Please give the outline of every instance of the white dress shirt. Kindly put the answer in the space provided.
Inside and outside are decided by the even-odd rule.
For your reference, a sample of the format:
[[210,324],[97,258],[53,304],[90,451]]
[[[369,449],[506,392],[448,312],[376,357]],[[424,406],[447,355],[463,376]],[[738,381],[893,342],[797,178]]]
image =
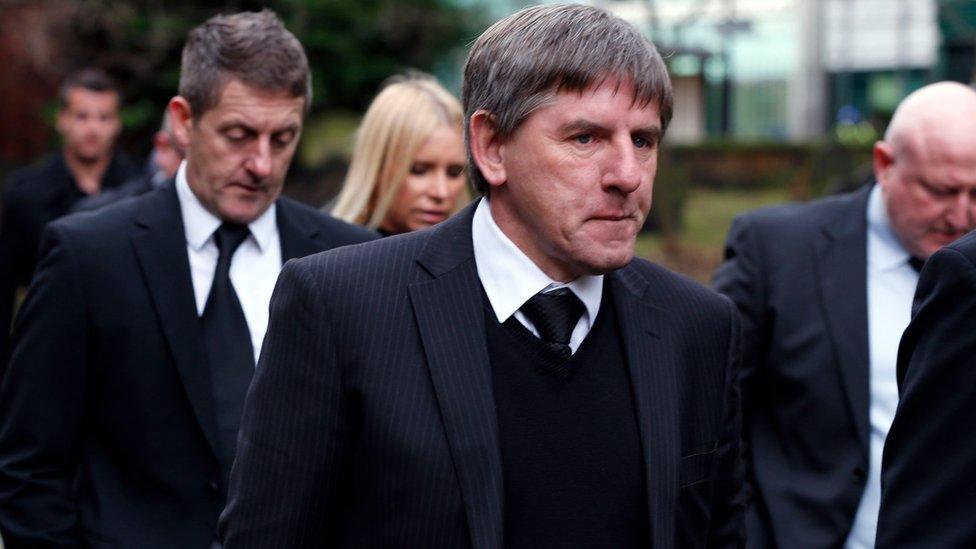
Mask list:
[[[239,247],[232,258],[229,276],[242,307],[250,333],[256,363],[259,356],[269,318],[269,303],[282,263],[281,247],[276,217],[276,206],[273,202],[269,209],[248,225],[250,234]],[[219,252],[212,235],[223,222],[204,207],[189,187],[186,177],[186,162],[180,166],[176,176],[176,188],[184,224],[189,262],[198,315],[202,316],[214,277]]]
[[571,351],[575,353],[593,325],[602,300],[603,275],[582,276],[569,283],[556,282],[549,277],[503,233],[493,219],[488,198],[483,198],[478,205],[474,214],[472,225],[473,248],[478,275],[494,312],[499,322],[504,323],[513,315],[538,338],[538,332],[532,322],[518,309],[536,293],[567,287],[584,303],[585,310],[572,333],[569,344]]
[[919,275],[908,262],[910,256],[900,243],[892,229],[883,204],[880,185],[875,185],[870,194],[867,209],[868,230],[867,243],[868,334],[869,338],[870,440],[869,467],[865,490],[862,496],[845,546],[850,549],[869,549],[875,547],[875,536],[880,505],[880,476],[883,445],[894,416],[898,402],[898,394],[896,370],[898,347],[902,334],[909,324],[913,298]]

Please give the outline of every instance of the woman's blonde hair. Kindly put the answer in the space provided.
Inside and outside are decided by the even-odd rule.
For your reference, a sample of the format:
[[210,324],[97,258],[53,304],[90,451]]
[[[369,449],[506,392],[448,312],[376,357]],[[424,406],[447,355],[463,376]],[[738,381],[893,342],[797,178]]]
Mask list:
[[[431,77],[420,73],[410,73],[390,80],[369,106],[357,132],[349,170],[331,214],[340,219],[375,229],[379,227],[397,196],[417,153],[436,128],[445,124],[461,132],[463,117],[460,102]],[[455,211],[468,200],[465,191],[459,198]]]

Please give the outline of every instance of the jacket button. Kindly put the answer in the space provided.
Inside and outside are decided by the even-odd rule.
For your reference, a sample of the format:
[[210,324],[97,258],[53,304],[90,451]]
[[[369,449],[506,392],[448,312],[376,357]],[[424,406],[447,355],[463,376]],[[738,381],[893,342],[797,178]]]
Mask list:
[[212,480],[208,480],[206,485],[209,492],[211,496],[216,496],[219,492],[219,488],[216,482]]

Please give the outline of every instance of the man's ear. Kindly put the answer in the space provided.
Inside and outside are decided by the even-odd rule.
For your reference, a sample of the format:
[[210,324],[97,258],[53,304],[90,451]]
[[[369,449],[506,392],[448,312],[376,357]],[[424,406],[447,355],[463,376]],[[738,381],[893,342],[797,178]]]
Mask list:
[[504,144],[497,133],[494,117],[488,111],[478,110],[471,117],[469,123],[469,135],[472,157],[474,162],[486,181],[493,187],[501,186],[507,179],[504,163]]
[[886,174],[895,161],[893,148],[892,145],[884,141],[878,141],[873,145],[872,156],[872,165],[876,181],[883,186],[886,179]]
[[191,108],[187,100],[180,96],[175,96],[170,101],[167,107],[169,111],[172,133],[178,147],[184,151],[188,150],[191,138],[190,138],[193,121]]

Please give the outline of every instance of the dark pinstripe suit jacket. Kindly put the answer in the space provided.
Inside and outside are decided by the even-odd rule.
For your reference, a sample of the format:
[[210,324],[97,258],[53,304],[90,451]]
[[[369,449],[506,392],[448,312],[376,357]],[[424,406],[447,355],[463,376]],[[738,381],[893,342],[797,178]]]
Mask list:
[[[289,262],[282,272],[272,302],[271,320],[261,361],[247,399],[229,499],[220,527],[226,547],[502,547],[503,485],[481,290],[470,241],[473,206],[435,228]],[[737,314],[729,301],[692,282],[640,259],[608,276],[620,319],[642,441],[651,539],[654,547],[740,546],[742,542],[742,475],[738,457],[739,407],[736,380],[739,336]]]

